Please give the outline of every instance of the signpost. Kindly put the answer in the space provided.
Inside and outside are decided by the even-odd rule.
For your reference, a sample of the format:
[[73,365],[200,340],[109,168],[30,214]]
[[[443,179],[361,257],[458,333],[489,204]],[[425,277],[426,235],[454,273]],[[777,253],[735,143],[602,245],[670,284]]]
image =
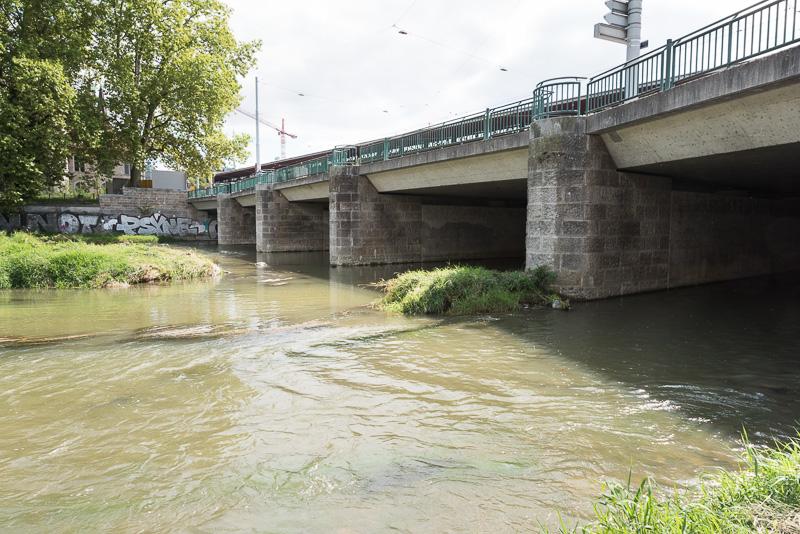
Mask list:
[[[605,23],[597,23],[594,28],[594,37],[627,45],[626,61],[630,62],[638,58],[643,45],[641,39],[642,17],[642,0],[606,0],[605,4],[611,11],[604,16]],[[638,94],[637,69],[630,69],[626,81],[626,98],[631,98]]]

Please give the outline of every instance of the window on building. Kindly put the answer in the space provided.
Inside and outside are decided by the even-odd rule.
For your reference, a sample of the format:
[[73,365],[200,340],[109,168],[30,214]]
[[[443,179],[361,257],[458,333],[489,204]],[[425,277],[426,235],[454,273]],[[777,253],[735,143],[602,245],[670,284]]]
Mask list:
[[126,176],[130,176],[131,172],[131,165],[126,163],[126,164],[123,165],[124,169],[123,174]]
[[74,158],[74,171],[77,172],[85,172],[85,162],[83,161],[78,158]]

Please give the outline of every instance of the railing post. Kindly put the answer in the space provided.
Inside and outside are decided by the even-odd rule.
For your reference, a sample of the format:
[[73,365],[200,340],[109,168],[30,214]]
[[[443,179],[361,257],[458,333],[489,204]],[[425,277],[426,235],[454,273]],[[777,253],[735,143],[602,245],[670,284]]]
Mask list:
[[674,50],[673,41],[670,39],[667,41],[664,54],[665,54],[664,64],[665,66],[665,73],[663,87],[664,91],[673,87],[674,65]]
[[728,24],[728,53],[727,64],[730,65],[732,61],[732,57],[733,29],[733,23]]
[[389,160],[389,140],[388,138],[384,138],[383,145],[383,160],[385,161]]
[[490,122],[491,110],[490,108],[486,108],[484,126],[484,140],[488,140],[490,137]]

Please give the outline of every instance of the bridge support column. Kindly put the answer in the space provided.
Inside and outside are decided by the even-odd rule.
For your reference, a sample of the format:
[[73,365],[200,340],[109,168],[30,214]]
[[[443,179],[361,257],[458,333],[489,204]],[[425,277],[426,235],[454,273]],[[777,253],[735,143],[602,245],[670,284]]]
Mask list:
[[369,181],[367,177],[359,174],[359,168],[343,166],[330,169],[330,261],[332,265],[358,265],[415,262],[422,261],[422,204],[418,198],[397,195],[381,195]]
[[220,195],[217,200],[218,240],[218,245],[247,245],[256,243],[256,232],[255,207],[243,207],[237,200],[229,195]]
[[256,243],[258,252],[305,252],[329,250],[329,222],[328,205],[323,203],[301,202],[290,202],[279,190],[275,190],[271,184],[257,185],[256,192]]
[[526,265],[529,269],[545,264],[557,271],[559,291],[575,298],[593,299],[664,288],[669,286],[669,245],[671,181],[665,178],[618,172],[601,138],[586,134],[585,118],[564,117],[538,121],[533,125],[530,151],[528,189],[528,214],[526,240]]

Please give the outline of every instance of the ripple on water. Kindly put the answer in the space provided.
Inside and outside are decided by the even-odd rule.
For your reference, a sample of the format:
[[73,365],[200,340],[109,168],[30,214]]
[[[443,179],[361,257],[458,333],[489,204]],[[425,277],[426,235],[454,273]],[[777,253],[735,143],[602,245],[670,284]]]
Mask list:
[[[715,307],[686,319],[686,305],[709,297],[702,289],[577,306],[570,315],[535,309],[519,315],[440,320],[391,316],[365,307],[376,294],[341,281],[330,281],[327,266],[290,274],[242,255],[225,256],[223,266],[233,274],[215,283],[117,292],[111,300],[101,295],[28,295],[25,309],[12,314],[0,304],[4,337],[46,337],[41,321],[53,321],[59,337],[85,334],[87,321],[56,323],[65,308],[83,311],[97,337],[0,347],[0,499],[4,504],[3,530],[225,531],[258,530],[326,532],[535,530],[539,522],[555,524],[559,512],[569,518],[588,516],[602,480],[653,475],[666,484],[691,485],[701,470],[735,463],[735,436],[742,422],[765,421],[752,435],[765,438],[787,430],[797,407],[796,368],[764,362],[767,351],[787,362],[797,333],[796,305],[776,305],[780,317],[754,318],[740,292],[738,310],[748,324],[747,336],[737,332],[736,315]],[[772,344],[765,340],[766,320],[773,320]]]

